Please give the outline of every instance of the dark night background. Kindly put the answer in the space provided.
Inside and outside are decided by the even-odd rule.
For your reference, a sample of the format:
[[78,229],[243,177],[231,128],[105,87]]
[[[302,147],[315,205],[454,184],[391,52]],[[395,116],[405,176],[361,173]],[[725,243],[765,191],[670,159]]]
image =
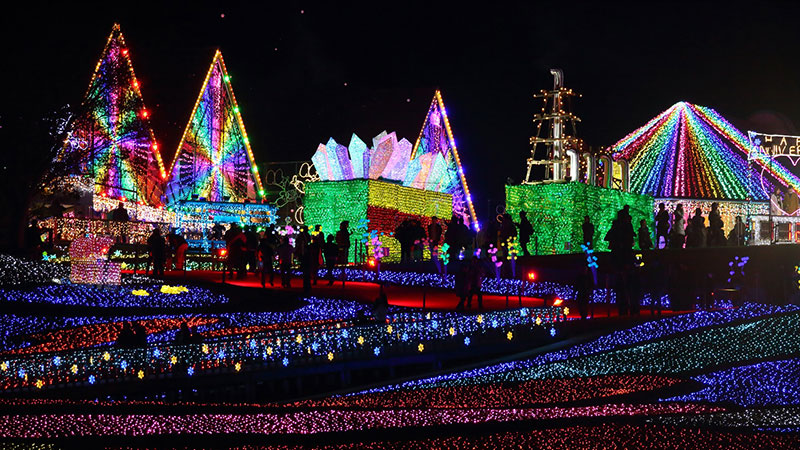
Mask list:
[[19,211],[29,185],[46,165],[51,141],[42,118],[65,104],[79,104],[113,23],[120,22],[165,161],[172,157],[216,47],[222,50],[257,161],[309,160],[317,145],[332,136],[346,145],[353,131],[367,142],[384,129],[415,141],[435,88],[441,88],[479,215],[486,215],[487,201],[502,203],[504,182],[508,176],[519,182],[530,150],[531,117],[541,106],[530,94],[552,86],[550,67],[563,68],[567,86],[584,95],[573,108],[582,119],[578,133],[591,146],[609,146],[677,101],[684,100],[714,108],[743,130],[796,133],[793,123],[800,120],[799,6],[792,3],[666,3],[659,5],[556,2],[486,2],[471,7],[466,4],[425,3],[359,4],[295,2],[164,2],[160,4],[127,1],[92,4],[15,2],[15,6],[4,6],[0,20],[3,47],[2,86],[0,93],[0,154],[3,210]]

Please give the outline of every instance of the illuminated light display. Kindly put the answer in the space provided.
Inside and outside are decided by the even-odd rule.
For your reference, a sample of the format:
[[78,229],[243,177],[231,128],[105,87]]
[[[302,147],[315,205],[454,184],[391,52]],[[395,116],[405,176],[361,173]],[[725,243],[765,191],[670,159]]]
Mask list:
[[541,380],[534,380],[511,384],[484,384],[473,386],[456,386],[408,391],[401,390],[369,394],[328,397],[320,400],[308,400],[291,404],[297,407],[328,407],[385,408],[387,404],[397,408],[471,408],[515,407],[545,403],[549,404],[580,401],[588,399],[659,389],[682,382],[681,379],[647,375],[615,375],[603,377]]
[[[679,336],[642,344],[632,348],[616,350],[608,353],[591,355],[554,363],[461,380],[461,384],[470,384],[564,377],[608,375],[626,373],[645,373],[676,374],[705,367],[708,361],[715,361],[720,364],[734,364],[758,358],[779,357],[795,353],[800,349],[800,337],[788,331],[800,324],[800,314],[796,313],[776,318],[765,318],[743,325],[734,325],[698,331],[687,336]],[[657,355],[673,355],[673,358],[650,358],[643,360],[640,354],[644,351]],[[748,342],[748,346],[739,346],[739,342]]]
[[264,191],[240,112],[221,53],[217,50],[202,86],[170,168],[166,191],[167,199],[171,203],[183,200],[191,200],[193,196],[206,200],[216,202],[228,201],[239,202],[246,200],[255,201],[257,196],[262,197]]
[[[387,440],[375,441],[360,439],[356,442],[323,443],[303,445],[302,448],[312,450],[342,450],[355,449],[392,450],[396,449],[425,450],[429,449],[458,450],[469,448],[515,449],[524,448],[536,448],[544,450],[607,448],[673,449],[684,448],[745,450],[756,449],[795,449],[800,443],[800,439],[796,435],[757,431],[746,433],[736,430],[721,430],[717,428],[694,428],[657,424],[633,424],[603,423],[596,425],[576,425],[508,432],[501,431],[488,434],[472,433],[410,439],[387,436]],[[191,428],[193,435],[222,435],[227,427],[219,426],[213,427],[205,420],[195,428]],[[22,443],[9,443],[5,446],[11,450],[57,448],[53,444],[26,441]],[[269,450],[297,450],[302,447],[297,445],[274,444],[261,447],[251,446],[246,448]],[[26,423],[33,426],[34,416],[21,416],[15,420],[17,426],[15,430],[19,435]],[[169,416],[170,425],[156,427],[160,434],[181,432],[174,425],[173,416]],[[120,421],[114,420],[113,426],[106,429],[96,421],[93,425],[106,430],[109,435],[119,434]],[[79,434],[89,434],[89,420],[75,420],[74,425],[80,425]],[[137,423],[141,424],[149,418],[157,422],[158,415],[137,416]],[[205,434],[195,430],[206,430]]]
[[53,230],[54,239],[71,242],[80,237],[88,235],[95,236],[108,236],[116,238],[124,238],[130,243],[145,244],[154,227],[160,228],[163,237],[169,233],[171,224],[165,223],[134,222],[130,221],[126,222],[109,220],[85,219],[70,217],[62,217],[56,218],[52,217],[41,221],[39,226]]
[[[608,243],[603,240],[618,212],[624,205],[629,205],[633,224],[637,225],[642,218],[652,227],[653,198],[648,195],[640,195],[574,182],[525,185],[506,185],[506,209],[513,219],[518,221],[520,211],[526,211],[533,228],[532,240],[528,245],[528,249],[533,255],[580,253],[583,236],[581,227],[584,215],[588,215],[596,230],[594,245],[595,251],[608,251]],[[638,242],[634,245],[638,248]]]
[[[235,223],[242,227],[253,225],[259,227],[265,227],[277,224],[277,207],[268,204],[260,203],[215,202],[192,200],[183,200],[172,204],[168,208],[175,212],[176,221],[172,224],[183,233],[189,246],[193,248],[201,248],[207,252],[214,248],[224,247],[225,242],[221,240],[216,241],[212,240],[210,235],[211,229],[215,224],[228,224]],[[195,263],[186,266],[190,270],[201,269]],[[212,261],[206,269],[211,270],[216,270]]]
[[783,430],[797,434],[800,429],[800,406],[763,409],[752,408],[744,410],[710,414],[699,417],[684,417],[678,418],[660,417],[654,420],[666,424],[679,424],[683,426],[692,425],[698,425],[716,428],[721,427],[731,428],[740,427],[749,430],[756,427],[779,432]]
[[[796,448],[800,441],[800,410],[797,386],[798,359],[771,360],[777,354],[798,355],[800,341],[795,332],[800,322],[800,309],[795,305],[777,306],[747,304],[737,309],[687,314],[653,321],[521,361],[511,361],[358,393],[284,404],[171,402],[160,400],[134,401],[96,401],[45,399],[0,399],[6,413],[0,415],[0,437],[29,440],[102,436],[270,436],[342,433],[342,442],[322,445],[318,448],[555,448],[730,448]],[[347,302],[310,298],[301,310],[273,313],[232,313],[204,315],[205,323],[194,322],[206,341],[195,347],[151,343],[146,351],[104,347],[45,354],[24,361],[0,354],[0,380],[5,389],[15,386],[35,391],[55,389],[54,384],[77,380],[87,386],[117,380],[136,384],[158,375],[170,377],[174,364],[189,364],[183,376],[198,376],[208,369],[245,372],[267,361],[275,367],[297,367],[311,356],[319,364],[328,364],[356,351],[375,359],[394,354],[401,345],[410,353],[427,352],[433,339],[464,346],[480,333],[493,333],[500,342],[518,324],[566,312],[562,309],[527,308],[469,316],[393,308],[387,322],[364,325],[362,321],[329,321],[333,318],[355,317],[368,306]],[[16,324],[35,333],[54,319],[5,318],[0,335],[8,343],[22,331]],[[695,380],[682,388],[696,387],[695,398],[654,399],[662,389],[682,386],[687,380]],[[409,440],[395,433],[435,430],[436,436]],[[491,424],[505,424],[518,430],[534,421],[542,426],[511,432],[500,431]],[[404,441],[365,442],[376,437],[375,431],[400,438]],[[489,425],[474,433],[462,434],[464,426]],[[272,320],[281,320],[264,333],[255,328]],[[176,316],[162,322],[171,327],[185,319]],[[171,328],[152,335],[172,340]],[[98,322],[102,327],[119,326],[119,318],[110,323]],[[226,340],[213,339],[210,332],[217,330]],[[583,425],[589,420],[600,420],[599,425]],[[56,413],[41,408],[49,406],[59,407]],[[278,443],[268,448],[294,448]],[[719,370],[719,365],[735,368]]]
[[[395,284],[397,285],[423,287],[432,287],[451,290],[455,288],[455,276],[435,273],[423,273],[383,270],[379,272],[349,268],[342,269],[336,268],[334,272],[334,278],[352,281]],[[566,300],[575,300],[576,292],[572,285],[553,282],[532,282],[516,279],[492,277],[483,278],[482,287],[482,292],[500,295],[517,295],[540,298],[553,295]],[[598,303],[606,303],[606,297],[610,295],[610,304],[615,302],[615,292],[607,292],[606,289],[599,288],[594,290],[591,301]],[[327,273],[327,269],[320,269],[318,275],[323,278]],[[297,271],[294,275],[301,276],[302,272]],[[446,252],[442,251],[443,256],[446,256]]]
[[[123,321],[90,324],[69,329],[30,334],[29,339],[40,343],[0,352],[1,357],[12,357],[12,355],[33,355],[58,351],[87,349],[93,347],[114,343],[123,327]],[[218,318],[178,317],[172,318],[144,318],[131,321],[143,326],[148,334],[156,334],[171,330],[176,331],[184,321],[190,326],[199,326],[217,323]],[[55,367],[61,366],[63,362],[61,357],[57,357],[50,362]],[[111,359],[111,354],[107,352],[101,354],[97,352],[100,357],[107,362]],[[77,368],[69,367],[70,372],[77,372]]]
[[51,283],[55,280],[66,280],[69,276],[69,269],[67,265],[59,264],[51,262],[39,261],[31,261],[14,257],[9,255],[0,254],[0,286],[10,286],[33,283]]
[[733,402],[745,407],[776,405],[800,405],[800,387],[797,382],[800,378],[800,359],[789,359],[778,361],[768,361],[750,365],[735,367],[725,370],[693,377],[693,379],[708,386],[700,391],[670,399],[676,401],[713,402]]
[[93,209],[98,212],[109,213],[118,207],[121,203],[128,213],[130,219],[143,222],[166,223],[175,223],[176,219],[174,213],[162,207],[154,207],[135,202],[116,199],[106,196],[95,195],[93,198]]
[[[773,191],[769,179],[776,180],[782,187],[791,189],[796,192],[800,191],[800,180],[791,168],[796,166],[797,162],[796,157],[800,152],[797,145],[800,140],[799,136],[771,135],[749,131],[748,136],[750,145],[749,149],[748,160],[753,162],[759,166],[760,176],[754,181],[755,187],[767,199]],[[798,215],[800,212],[796,211],[787,212],[778,204],[772,204],[784,215]]]
[[[471,225],[475,230],[479,229],[470,192],[456,145],[454,135],[449,122],[441,92],[436,90],[421,130],[410,155],[412,161],[420,158],[424,155],[430,155],[425,170],[419,170],[415,179],[419,179],[419,174],[427,172],[424,183],[426,188],[448,193],[453,196],[453,211],[464,218],[466,224]],[[411,167],[407,172],[411,175]]]
[[370,150],[358,136],[352,135],[349,149],[330,138],[326,144],[320,144],[311,159],[322,181],[346,181],[363,179],[399,181],[406,187],[448,194],[452,196],[451,213],[440,217],[449,218],[453,212],[463,217],[466,223],[477,230],[478,226],[471,197],[440,91],[437,90],[425,119],[419,136],[413,146],[405,139],[397,139],[396,133],[384,131],[372,139],[373,146]]
[[[552,324],[567,319],[561,308],[535,308],[485,313],[486,321],[476,322],[469,316],[450,313],[399,312],[396,308],[389,308],[391,324],[389,333],[383,323],[365,323],[355,320],[370,308],[356,303],[312,298],[306,299],[308,306],[294,311],[270,313],[231,313],[194,315],[142,316],[112,320],[92,319],[87,322],[73,321],[73,326],[62,330],[50,319],[29,324],[26,320],[10,317],[4,330],[10,337],[32,332],[27,338],[32,344],[21,346],[5,354],[4,364],[9,369],[0,373],[0,389],[20,388],[53,389],[53,381],[82,383],[91,377],[98,382],[126,382],[126,375],[143,373],[140,378],[171,372],[177,361],[193,366],[194,377],[211,367],[246,368],[251,362],[262,366],[270,361],[285,365],[303,364],[311,356],[329,362],[329,353],[339,360],[341,355],[369,355],[377,348],[379,357],[386,348],[393,354],[405,347],[409,352],[422,351],[427,342],[440,341],[459,346],[464,336],[493,333],[499,336],[516,327],[534,327],[533,318]],[[134,321],[148,328],[147,349],[102,348],[117,338],[124,321]],[[194,289],[161,285],[142,288],[150,294],[146,297],[136,296],[128,286],[124,291],[135,305],[147,302],[157,305],[158,300],[191,296]],[[175,345],[173,333],[182,322],[198,327],[205,340],[203,344]],[[8,297],[25,296],[29,291],[12,291]],[[57,361],[52,358],[51,351],[62,351]],[[49,326],[51,331],[39,331]],[[44,380],[38,387],[36,380]]]
[[631,191],[652,195],[658,198],[680,198],[734,200],[766,200],[765,194],[750,188],[751,175],[759,176],[749,172],[747,157],[751,146],[746,136],[736,129],[713,109],[684,102],[678,102],[643,126],[619,141],[611,148],[615,159],[625,159],[631,163]]
[[587,417],[628,416],[649,416],[663,414],[699,414],[720,411],[722,408],[700,405],[664,404],[647,405],[615,405],[560,407],[533,409],[504,409],[392,410],[391,415],[383,411],[349,411],[329,410],[293,412],[287,416],[277,413],[237,414],[193,414],[171,415],[133,414],[120,415],[106,414],[44,414],[36,416],[12,415],[0,415],[0,438],[54,438],[67,435],[74,436],[140,436],[182,433],[191,435],[226,434],[244,433],[257,435],[278,434],[310,434],[408,427],[429,427],[445,425]]
[[[432,216],[443,217],[450,217],[452,213],[452,201],[450,195],[431,191],[409,188],[386,182],[371,180],[348,180],[350,181],[307,182],[304,203],[305,224],[313,225],[321,224],[323,232],[336,234],[342,221],[349,221],[352,227],[367,218],[367,234],[372,231],[385,234],[381,239],[382,246],[389,249],[389,255],[384,260],[392,261],[400,259],[400,246],[396,239],[390,235],[404,219],[419,219],[423,227],[427,227]],[[357,261],[367,255],[367,248],[360,254],[355,237],[351,238],[350,261]]]
[[197,287],[186,288],[182,286],[166,287],[162,285],[140,285],[127,283],[121,286],[105,286],[62,284],[38,286],[28,289],[0,289],[0,293],[4,302],[21,302],[19,303],[81,306],[97,308],[193,308],[217,305],[228,303],[227,297],[213,293],[205,288]]
[[332,138],[325,144],[320,144],[312,159],[321,181],[343,181],[357,179],[379,179],[403,182],[405,177],[412,147],[410,142],[405,139],[397,140],[396,134],[384,131],[373,139],[374,148],[368,149],[365,144],[356,134],[352,135],[349,149],[338,143]]
[[114,238],[94,235],[90,237],[79,237],[72,241],[69,248],[70,260],[70,279],[73,283],[108,284],[120,285],[121,281],[120,264],[112,262],[107,259],[109,249],[114,242]]
[[74,119],[63,147],[56,158],[55,167],[65,175],[80,175],[92,180],[95,194],[103,194],[116,198],[124,197],[151,205],[158,205],[163,191],[162,184],[166,174],[157,144],[150,125],[139,84],[134,73],[129,52],[119,25],[114,24],[90,82],[79,112]]
[[[666,341],[677,335],[689,333],[685,340],[691,342],[695,333],[703,331],[713,331],[718,328],[724,330],[731,325],[741,330],[741,326],[732,325],[744,321],[752,321],[779,315],[787,315],[796,316],[800,311],[800,306],[790,305],[780,307],[747,303],[743,306],[736,309],[709,312],[701,311],[648,322],[630,329],[617,331],[583,344],[578,344],[563,350],[549,353],[525,360],[497,364],[461,372],[457,372],[364,391],[366,393],[389,391],[397,389],[412,389],[460,384],[476,384],[469,380],[484,377],[489,382],[497,382],[490,378],[495,375],[501,376],[506,372],[534,369],[545,366],[556,367],[555,363],[575,360],[580,361],[587,356],[610,355],[618,351],[632,350],[646,348],[648,352],[655,351],[650,349],[649,343],[655,341]],[[733,346],[740,341],[726,342],[727,347]],[[577,372],[568,376],[583,376]],[[692,355],[684,355],[685,359]],[[637,373],[643,371],[636,368]]]

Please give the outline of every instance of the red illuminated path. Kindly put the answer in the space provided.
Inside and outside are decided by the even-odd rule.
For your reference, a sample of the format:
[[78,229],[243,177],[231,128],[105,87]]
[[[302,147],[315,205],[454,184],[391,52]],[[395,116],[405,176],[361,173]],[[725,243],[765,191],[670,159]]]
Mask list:
[[[323,297],[345,299],[368,303],[373,303],[380,291],[377,283],[348,281],[343,286],[341,281],[336,281],[333,286],[328,286],[326,280],[320,279],[317,285],[312,287],[311,295]],[[386,285],[384,289],[391,305],[416,308],[423,308],[423,288],[393,285]],[[276,287],[271,287],[268,282],[265,289],[260,286],[260,276],[249,274],[242,280],[231,280],[226,277],[226,283],[236,286],[251,288],[265,291],[265,297],[272,291],[292,292],[302,296],[302,279],[293,276],[291,289],[284,289],[279,286],[279,275],[275,277]],[[425,308],[433,310],[454,310],[459,300],[451,290],[428,288],[425,291]],[[174,282],[182,280],[205,283],[222,283],[221,271],[192,271],[184,273],[179,271],[167,271],[166,278]],[[483,310],[506,310],[506,296],[483,294]],[[595,305],[593,313],[596,317],[617,316],[615,305]],[[527,307],[538,307],[547,306],[544,299],[522,296],[521,305]],[[520,306],[520,299],[516,296],[509,296],[508,307],[515,308]],[[579,318],[575,305],[567,304],[570,308],[569,318]],[[471,311],[477,311],[477,303],[474,297]],[[642,316],[648,316],[650,311],[643,308],[641,312]],[[665,312],[665,314],[674,314],[674,312]]]
[[[327,280],[320,279],[317,285],[312,287],[311,295],[323,297],[346,299],[369,303],[373,303],[379,293],[379,285],[375,283],[347,281],[343,287],[342,282],[337,280],[333,286],[327,286]],[[385,285],[384,289],[387,295],[389,304],[399,306],[421,308],[423,299],[423,289],[419,287]],[[425,291],[425,308],[436,310],[454,310],[459,300],[451,290],[428,288]],[[292,277],[292,288],[284,289],[280,287],[280,276],[276,275],[275,279],[276,287],[271,287],[268,282],[265,289],[260,286],[260,276],[249,274],[243,280],[231,280],[226,277],[226,283],[237,286],[263,289],[268,292],[275,290],[294,292],[302,296],[302,279],[298,277]],[[188,271],[184,279],[182,271],[166,272],[166,278],[174,280],[186,279],[187,281],[221,283],[222,278],[221,272],[211,271]],[[484,309],[497,310],[506,308],[506,300],[505,296],[483,294]],[[522,297],[522,305],[527,307],[544,306],[544,299],[529,297]],[[509,307],[519,307],[519,297],[509,297]],[[473,298],[473,309],[477,308],[476,299]]]

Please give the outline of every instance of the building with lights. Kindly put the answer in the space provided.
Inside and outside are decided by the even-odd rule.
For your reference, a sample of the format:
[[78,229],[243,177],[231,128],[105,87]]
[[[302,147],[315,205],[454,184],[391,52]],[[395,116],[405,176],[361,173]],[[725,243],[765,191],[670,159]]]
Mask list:
[[671,213],[679,202],[689,216],[698,207],[707,215],[713,202],[718,202],[726,234],[732,229],[738,215],[744,220],[749,217],[769,215],[768,199],[775,186],[797,186],[797,177],[777,165],[770,167],[769,158],[752,156],[752,146],[747,136],[740,131],[713,109],[685,102],[678,102],[610,147],[615,161],[627,160],[630,165],[630,191],[636,193],[653,195],[655,206],[664,202]]

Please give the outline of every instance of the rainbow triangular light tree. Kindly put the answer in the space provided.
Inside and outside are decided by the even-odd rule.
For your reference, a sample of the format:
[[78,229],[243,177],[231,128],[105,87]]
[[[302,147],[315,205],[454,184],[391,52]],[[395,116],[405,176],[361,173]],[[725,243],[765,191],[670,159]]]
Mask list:
[[59,176],[72,177],[78,176],[84,183],[93,183],[95,194],[141,202],[151,205],[159,205],[166,174],[154,135],[149,123],[150,115],[144,104],[139,83],[134,73],[128,49],[119,25],[115,23],[97,64],[80,108],[69,125],[67,137],[54,162],[52,170],[57,171]]
[[[453,213],[461,216],[468,226],[478,229],[478,225],[470,193],[461,163],[442,97],[441,92],[436,90],[418,138],[412,150],[410,159],[409,172],[406,183],[415,186],[425,189],[448,193],[453,195]],[[425,168],[415,162],[416,158],[421,160],[425,156],[429,157]],[[420,166],[415,169],[411,166]]]
[[205,79],[172,163],[166,193],[168,202],[172,203],[184,200],[201,199],[217,202],[227,201],[231,202],[254,201],[264,193],[250,145],[221,52],[217,50]]

